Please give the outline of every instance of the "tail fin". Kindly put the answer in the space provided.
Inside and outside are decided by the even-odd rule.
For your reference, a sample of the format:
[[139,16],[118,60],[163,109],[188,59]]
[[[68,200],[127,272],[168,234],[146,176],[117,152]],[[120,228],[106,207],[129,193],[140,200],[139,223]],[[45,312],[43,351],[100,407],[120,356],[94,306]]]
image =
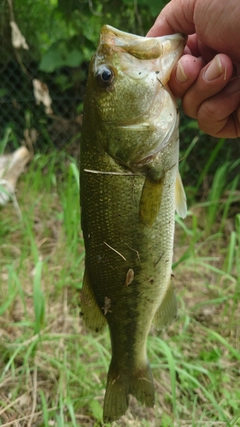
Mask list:
[[147,363],[139,369],[133,372],[129,372],[125,373],[117,372],[112,362],[111,362],[108,374],[106,391],[104,400],[103,419],[104,423],[110,423],[124,415],[128,407],[129,401],[128,395],[131,394],[137,398],[142,403],[149,407],[154,406],[154,388],[153,379],[150,367]]

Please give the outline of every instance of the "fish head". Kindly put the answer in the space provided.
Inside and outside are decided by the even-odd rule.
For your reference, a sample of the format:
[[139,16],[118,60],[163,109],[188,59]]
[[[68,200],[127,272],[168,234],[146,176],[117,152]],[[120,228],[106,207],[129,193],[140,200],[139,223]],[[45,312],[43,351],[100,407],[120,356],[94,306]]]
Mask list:
[[[101,29],[99,46],[90,64],[88,80],[88,85],[91,89],[91,106],[95,110],[97,119],[96,123],[107,136],[101,140],[107,153],[120,162],[130,167],[137,164],[141,165],[145,159],[151,158],[165,142],[170,131],[178,126],[175,101],[167,85],[173,68],[183,51],[186,40],[185,36],[178,34],[155,38],[147,38],[127,33],[106,25]],[[114,139],[112,129],[118,130]]]

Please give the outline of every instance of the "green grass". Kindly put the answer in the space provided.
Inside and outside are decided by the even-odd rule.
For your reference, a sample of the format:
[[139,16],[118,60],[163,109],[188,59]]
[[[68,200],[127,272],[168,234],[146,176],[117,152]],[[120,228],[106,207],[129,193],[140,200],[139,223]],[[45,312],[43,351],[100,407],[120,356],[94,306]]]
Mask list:
[[[28,427],[35,425],[42,427],[90,426],[98,427],[102,425],[102,408],[106,378],[110,357],[110,345],[108,332],[93,337],[85,328],[79,316],[79,297],[84,264],[84,252],[80,224],[78,170],[76,162],[62,153],[54,153],[50,155],[36,155],[25,174],[19,179],[16,195],[22,216],[21,220],[11,202],[0,211],[0,425]],[[188,202],[189,211],[186,220],[176,219],[176,229],[174,259],[174,271],[179,309],[178,319],[167,329],[160,334],[153,327],[148,340],[148,353],[155,381],[156,393],[156,406],[152,409],[144,408],[131,397],[129,412],[119,421],[112,424],[116,427],[169,427],[240,426],[240,238],[239,181],[237,172],[231,183],[227,182],[228,173],[238,169],[239,162],[226,162],[217,169],[208,196],[196,204],[193,199]],[[211,162],[218,152],[216,147],[197,183],[199,189],[206,176]]]

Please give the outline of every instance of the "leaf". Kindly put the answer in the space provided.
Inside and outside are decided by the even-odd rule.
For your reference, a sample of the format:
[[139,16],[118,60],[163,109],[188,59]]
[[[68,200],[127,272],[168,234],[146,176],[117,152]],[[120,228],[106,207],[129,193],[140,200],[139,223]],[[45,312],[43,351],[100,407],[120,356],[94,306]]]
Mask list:
[[52,45],[45,55],[43,55],[39,65],[39,69],[42,71],[49,72],[49,73],[54,71],[62,66],[64,61],[63,60],[61,52],[54,48],[54,45]]
[[70,52],[69,53],[65,60],[65,65],[71,67],[76,67],[80,65],[83,59],[81,53],[75,49]]
[[39,65],[39,70],[51,73],[60,68],[65,66],[70,67],[78,67],[82,63],[84,58],[82,53],[74,47],[70,48],[71,44],[71,40],[60,40],[53,44],[42,58]]

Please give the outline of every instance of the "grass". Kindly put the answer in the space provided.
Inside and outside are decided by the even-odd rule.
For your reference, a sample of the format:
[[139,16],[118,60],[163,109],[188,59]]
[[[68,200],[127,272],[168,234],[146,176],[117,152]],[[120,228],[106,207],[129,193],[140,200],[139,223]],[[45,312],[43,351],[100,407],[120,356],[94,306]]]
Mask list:
[[[106,378],[110,357],[110,345],[108,332],[94,337],[87,332],[79,316],[79,297],[84,264],[84,252],[80,226],[78,170],[75,160],[62,153],[54,153],[50,155],[36,155],[26,173],[20,178],[17,188],[17,199],[22,215],[21,221],[12,203],[0,210],[0,394],[0,426],[40,427],[65,426],[98,427],[102,425],[102,408]],[[176,219],[176,232],[174,258],[174,271],[179,309],[178,319],[168,329],[160,334],[152,327],[148,342],[148,353],[155,380],[156,394],[156,406],[150,409],[142,407],[134,398],[130,398],[130,409],[120,421],[113,423],[113,427],[169,427],[240,426],[240,247],[239,178],[235,172],[240,164],[227,162],[216,170],[211,189],[205,199],[197,203],[188,200],[189,210],[186,220]],[[218,152],[216,148],[197,184],[200,188],[211,164]],[[227,182],[229,170],[234,177],[231,182]]]

